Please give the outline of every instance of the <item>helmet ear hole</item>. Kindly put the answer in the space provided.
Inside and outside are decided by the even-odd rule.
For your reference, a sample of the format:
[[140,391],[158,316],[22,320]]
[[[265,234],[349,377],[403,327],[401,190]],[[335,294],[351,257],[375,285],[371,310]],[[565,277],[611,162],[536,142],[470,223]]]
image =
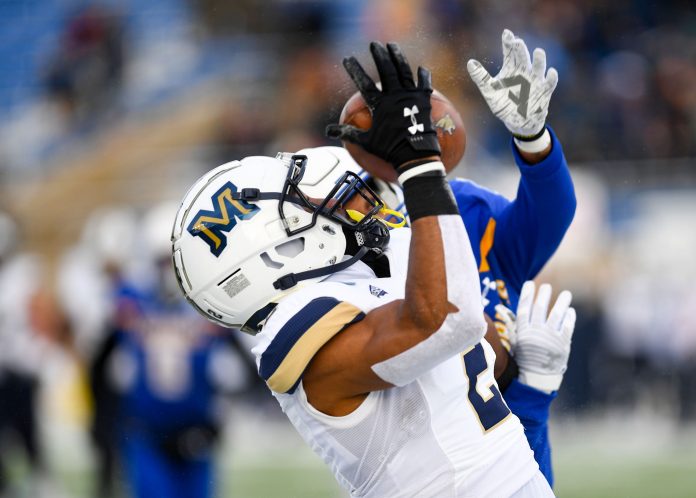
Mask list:
[[299,237],[280,244],[275,247],[276,252],[281,256],[288,258],[295,258],[304,251],[305,247],[305,237]]
[[267,267],[275,269],[279,269],[283,267],[284,265],[285,264],[279,262],[273,261],[270,257],[267,252],[264,252],[259,256]]

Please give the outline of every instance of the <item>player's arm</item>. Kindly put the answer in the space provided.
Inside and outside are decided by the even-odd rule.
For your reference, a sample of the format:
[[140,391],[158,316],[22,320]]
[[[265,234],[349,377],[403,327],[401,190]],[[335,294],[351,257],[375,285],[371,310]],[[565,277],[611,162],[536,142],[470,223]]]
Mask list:
[[330,136],[352,141],[396,166],[412,222],[412,231],[405,298],[370,311],[361,321],[352,324],[336,335],[315,354],[303,376],[303,386],[310,402],[316,408],[331,415],[344,415],[355,409],[369,392],[409,383],[441,362],[480,341],[486,328],[479,296],[476,266],[467,235],[445,176],[444,166],[439,160],[440,150],[435,131],[429,119],[416,124],[415,132],[407,130],[412,123],[410,118],[405,118],[403,110],[417,107],[421,116],[430,116],[430,95],[432,91],[429,71],[419,67],[417,86],[406,61],[396,45],[389,44],[388,49],[375,42],[370,47],[382,82],[381,92],[354,58],[345,59],[344,65],[373,112],[373,125],[369,131],[361,131],[346,125],[334,125],[327,128]]
[[558,80],[557,72],[552,67],[546,72],[546,56],[543,49],[535,48],[532,59],[523,40],[515,37],[509,30],[504,30],[502,40],[504,56],[502,70],[493,78],[477,60],[471,60],[466,64],[472,79],[477,85],[492,111],[505,125],[512,134],[513,155],[521,172],[521,178],[516,199],[495,215],[496,220],[495,251],[505,255],[503,262],[507,275],[516,281],[508,283],[519,285],[536,275],[557,248],[573,218],[576,205],[574,189],[561,145],[553,132],[546,124],[549,102]]
[[509,365],[509,354],[508,350],[501,339],[501,334],[495,322],[486,314],[485,317],[487,328],[484,338],[491,346],[495,354],[494,375],[502,391],[505,387],[500,384],[501,380]]

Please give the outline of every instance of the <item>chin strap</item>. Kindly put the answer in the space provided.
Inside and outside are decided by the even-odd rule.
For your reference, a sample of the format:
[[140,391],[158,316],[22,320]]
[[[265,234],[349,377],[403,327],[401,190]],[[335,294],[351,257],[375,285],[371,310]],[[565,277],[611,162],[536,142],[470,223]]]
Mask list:
[[350,231],[344,227],[347,245],[346,250],[346,254],[355,254],[348,259],[339,263],[297,273],[292,273],[285,275],[274,282],[274,288],[281,290],[285,290],[295,286],[298,282],[323,276],[338,272],[343,270],[354,264],[365,256],[371,251],[376,254],[381,254],[387,246],[390,238],[389,228],[379,219],[373,218],[367,222],[363,230],[357,231]]
[[370,249],[366,246],[362,246],[355,255],[348,259],[339,263],[315,269],[297,273],[290,273],[280,278],[273,283],[274,288],[281,290],[286,290],[294,286],[301,281],[315,278],[327,275],[341,271],[347,268],[365,256]]

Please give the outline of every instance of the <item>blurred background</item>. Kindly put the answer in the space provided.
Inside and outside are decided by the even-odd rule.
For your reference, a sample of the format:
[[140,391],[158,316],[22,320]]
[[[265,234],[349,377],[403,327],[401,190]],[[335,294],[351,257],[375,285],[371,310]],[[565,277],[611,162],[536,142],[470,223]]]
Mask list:
[[696,137],[696,14],[692,1],[467,0],[0,0],[0,497],[133,497],[139,474],[158,468],[157,450],[193,463],[156,489],[139,490],[149,496],[197,497],[191,489],[227,497],[342,497],[328,470],[305,446],[257,379],[245,340],[200,321],[180,299],[168,263],[167,233],[178,202],[194,179],[218,164],[241,157],[329,144],[322,134],[354,90],[339,62],[351,53],[368,62],[367,43],[374,39],[399,41],[411,62],[432,68],[434,84],[461,110],[469,142],[463,162],[454,172],[513,197],[518,179],[505,127],[492,116],[465,71],[466,60],[475,56],[494,73],[502,61],[499,35],[507,27],[533,47],[542,46],[561,76],[548,116],[564,147],[577,188],[578,212],[565,241],[539,279],[573,291],[579,318],[569,368],[551,419],[557,493],[563,497],[688,497],[696,490]]

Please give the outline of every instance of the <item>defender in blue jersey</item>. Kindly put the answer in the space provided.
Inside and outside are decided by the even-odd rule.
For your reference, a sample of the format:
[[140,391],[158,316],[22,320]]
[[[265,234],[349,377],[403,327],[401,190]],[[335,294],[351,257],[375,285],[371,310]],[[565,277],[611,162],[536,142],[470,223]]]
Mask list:
[[[523,423],[528,440],[543,473],[551,485],[553,481],[547,426],[550,405],[554,398],[567,363],[575,313],[570,307],[570,292],[562,292],[548,315],[551,288],[547,285],[541,285],[536,301],[533,280],[557,248],[574,216],[576,203],[573,185],[560,143],[551,129],[545,126],[549,101],[557,80],[555,69],[546,72],[545,54],[542,49],[535,49],[533,62],[523,41],[506,29],[503,34],[504,63],[500,73],[493,79],[477,61],[470,61],[468,66],[474,81],[478,84],[492,111],[502,119],[513,135],[512,152],[521,174],[517,195],[512,201],[469,180],[455,179],[450,184],[471,242],[479,273],[484,311],[503,334],[502,343],[492,326],[486,337],[496,351],[496,376],[510,409]],[[399,187],[369,176],[350,156],[344,148],[320,147],[298,151],[309,156],[312,176],[303,180],[303,188],[320,198],[334,185],[324,169],[337,162],[369,181],[387,205],[403,212],[403,196]],[[516,324],[511,310],[520,314]],[[541,358],[549,367],[539,365]],[[524,299],[519,300],[524,288]]]
[[[558,79],[555,69],[546,70],[546,57],[543,49],[535,48],[532,59],[524,42],[508,30],[503,30],[502,41],[504,59],[500,72],[493,78],[476,59],[468,62],[467,69],[493,113],[501,120],[512,134],[512,151],[521,176],[516,198],[512,202],[500,195],[466,180],[455,180],[450,183],[472,244],[479,271],[485,312],[490,317],[495,318],[500,328],[507,314],[498,305],[527,314],[534,293],[533,284],[524,284],[536,276],[558,247],[574,216],[576,203],[573,185],[561,145],[552,130],[545,124],[550,99]],[[544,316],[533,318],[541,327],[540,333],[526,336],[524,347],[539,354],[517,355],[515,341],[508,345],[519,368],[519,378],[511,380],[504,391],[504,398],[512,410],[523,422],[528,440],[543,473],[551,485],[553,479],[547,430],[548,410],[562,379],[570,349],[571,334],[549,328],[559,328],[558,317],[553,314],[570,304],[570,294],[561,295],[546,322],[545,312],[550,296],[550,286],[541,286],[534,310],[538,316],[542,310]],[[524,310],[518,308],[521,293],[524,293]],[[574,322],[574,312],[571,308],[568,318]],[[508,358],[498,350],[498,355],[503,361]]]
[[[495,309],[501,304],[512,310],[517,310],[523,283],[534,278],[556,250],[572,220],[575,208],[575,197],[572,183],[560,144],[553,133],[549,131],[552,141],[552,151],[542,162],[530,166],[521,156],[515,145],[512,150],[522,175],[516,199],[511,201],[470,181],[458,179],[450,182],[462,217],[470,237],[479,271],[484,309],[487,315],[500,324],[505,317]],[[511,409],[523,422],[528,439],[543,473],[551,484],[553,480],[547,431],[548,412],[550,404],[556,395],[555,389],[546,391],[521,383],[519,379],[512,379],[503,392],[504,397]],[[498,357],[504,356],[498,348]]]
[[[449,182],[470,239],[479,274],[484,311],[503,335],[501,344],[498,331],[491,326],[486,338],[496,351],[496,377],[508,406],[524,425],[526,436],[544,475],[551,484],[553,479],[547,428],[550,404],[556,396],[557,385],[547,390],[547,382],[538,383],[552,377],[558,385],[563,375],[538,376],[522,370],[518,373],[515,361],[525,357],[525,348],[532,347],[537,357],[551,357],[560,359],[557,372],[564,371],[568,356],[574,316],[567,291],[561,294],[551,312],[561,316],[547,319],[551,287],[542,284],[535,304],[534,285],[529,280],[535,277],[557,248],[573,217],[575,206],[574,190],[561,147],[553,132],[548,132],[552,140],[551,151],[542,161],[534,165],[528,164],[513,143],[513,153],[522,175],[516,200],[510,201],[501,195],[467,180],[457,179]],[[353,171],[369,182],[389,206],[402,210],[403,201],[399,187],[371,177],[354,162],[346,150],[339,147],[319,147],[298,151],[309,157],[309,171],[302,186],[311,195],[320,197],[334,184],[327,170],[340,162],[339,172]],[[525,327],[525,315],[531,322],[531,312],[536,310],[533,328]],[[524,346],[519,346],[517,336],[522,335],[522,328],[528,332]],[[537,336],[551,340],[551,344],[539,343]],[[398,221],[398,216],[392,216],[392,222]],[[317,178],[326,179],[326,185]]]

